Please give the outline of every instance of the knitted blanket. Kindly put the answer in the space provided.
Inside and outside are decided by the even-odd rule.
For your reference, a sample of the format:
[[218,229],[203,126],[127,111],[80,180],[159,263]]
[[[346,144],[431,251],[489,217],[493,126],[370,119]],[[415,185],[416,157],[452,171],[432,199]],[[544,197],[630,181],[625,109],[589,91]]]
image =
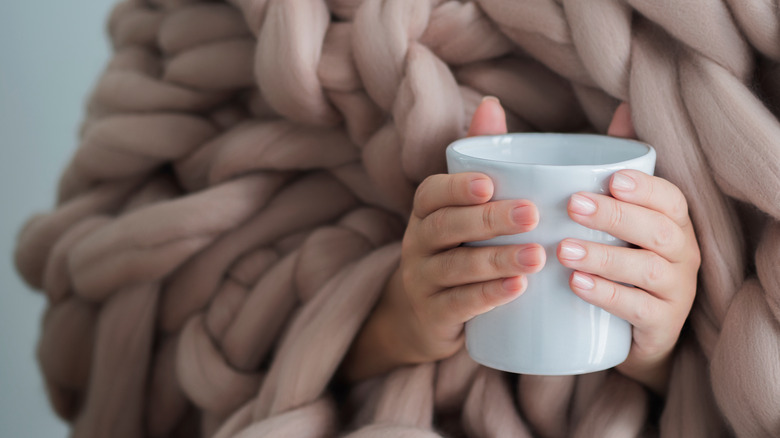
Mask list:
[[[73,437],[437,437],[629,437],[780,436],[780,122],[780,17],[777,0],[228,0],[126,0],[116,6],[107,26],[115,52],[89,100],[79,146],[62,177],[56,208],[30,220],[20,235],[15,261],[23,278],[49,298],[37,354],[54,410],[73,425]],[[516,376],[478,366],[463,351],[442,362],[406,367],[354,385],[336,379],[337,368],[399,261],[401,239],[416,186],[429,174],[445,172],[444,147],[464,134],[475,107],[484,94],[497,95],[507,110],[509,131],[605,131],[618,102],[630,101],[636,133],[658,150],[657,174],[677,184],[688,198],[703,258],[695,304],[675,353],[668,397],[658,401],[638,384],[613,371],[563,377]]]

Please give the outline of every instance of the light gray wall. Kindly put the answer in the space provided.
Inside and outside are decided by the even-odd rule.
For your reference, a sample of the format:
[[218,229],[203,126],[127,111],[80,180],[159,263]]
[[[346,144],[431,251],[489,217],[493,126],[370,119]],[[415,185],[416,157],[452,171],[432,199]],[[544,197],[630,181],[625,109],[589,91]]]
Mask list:
[[49,406],[34,354],[44,302],[43,296],[28,289],[21,281],[13,268],[12,255],[18,229],[33,212],[52,208],[57,178],[77,145],[76,134],[88,92],[108,58],[108,45],[104,30],[106,19],[114,0],[83,0],[60,2],[0,1],[0,437],[63,437],[67,435],[66,427],[54,414]]

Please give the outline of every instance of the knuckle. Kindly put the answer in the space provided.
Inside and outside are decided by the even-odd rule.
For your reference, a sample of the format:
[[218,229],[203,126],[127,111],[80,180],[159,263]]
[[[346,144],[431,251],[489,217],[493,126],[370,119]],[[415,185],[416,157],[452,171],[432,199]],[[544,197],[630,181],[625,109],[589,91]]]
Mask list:
[[409,227],[406,231],[402,239],[401,243],[402,257],[411,257],[419,251],[419,239],[416,238],[416,228]]
[[459,318],[471,318],[471,312],[467,305],[465,305],[460,295],[460,291],[453,290],[448,293],[447,306],[447,312],[451,315],[455,316]]
[[607,289],[605,293],[606,298],[605,305],[610,308],[617,308],[621,303],[621,298],[619,289],[615,283],[610,282],[606,282],[605,286]]
[[439,178],[439,175],[433,174],[435,175],[430,175],[425,178],[420,184],[417,191],[425,194],[430,190],[432,186],[435,186],[436,182]]
[[434,212],[427,217],[425,222],[426,226],[425,232],[430,236],[439,236],[446,235],[450,232],[447,217],[447,209],[441,209]]
[[643,201],[646,205],[652,203],[653,199],[655,196],[655,184],[651,177],[651,179],[644,184],[646,187],[645,195]]
[[682,219],[688,217],[688,211],[689,207],[686,199],[682,192],[677,189],[675,199],[673,203],[670,208],[670,213],[673,218],[677,218]]
[[407,232],[401,240],[401,252],[403,257],[410,255],[414,252],[414,242],[412,237]]
[[415,192],[414,196],[413,205],[416,209],[423,206],[426,194],[429,191],[435,177],[436,176],[432,175],[425,178],[418,186]]
[[493,307],[492,303],[493,299],[492,300],[493,295],[491,289],[492,283],[486,282],[483,282],[478,289],[477,300],[477,307],[479,311],[478,313],[483,313]]
[[654,247],[658,249],[662,249],[670,247],[673,243],[676,237],[675,230],[674,226],[667,220],[663,220],[658,222],[659,223],[655,233],[653,235],[653,243]]
[[440,262],[436,272],[432,273],[434,277],[438,280],[437,283],[448,282],[453,273],[459,272],[458,266],[457,255],[455,251],[448,251],[439,255]]
[[459,195],[460,193],[458,189],[459,178],[456,176],[446,177],[446,194],[448,199],[455,201],[461,197]]
[[488,258],[488,262],[489,268],[495,272],[501,272],[503,265],[503,260],[501,248],[496,247],[491,249]]
[[613,266],[614,262],[614,258],[612,253],[611,248],[604,248],[600,251],[601,255],[598,260],[598,266],[601,271],[608,271]]
[[702,260],[701,253],[697,243],[694,241],[692,245],[693,247],[692,255],[690,261],[691,265],[697,272],[701,266]]
[[484,205],[482,212],[482,224],[485,229],[492,231],[496,230],[498,225],[496,217],[496,204],[492,203]]
[[681,302],[686,303],[689,311],[697,293],[698,282],[697,281],[697,277],[694,275],[685,282],[685,286],[681,288]]
[[642,299],[632,310],[632,315],[634,324],[641,327],[645,327],[649,323],[653,321],[653,316],[655,312],[654,307],[650,299]]
[[402,265],[400,274],[401,276],[401,281],[406,291],[410,291],[415,289],[414,287],[417,283],[416,278],[415,271],[407,266]]
[[666,264],[664,260],[659,256],[654,254],[649,258],[645,272],[645,284],[652,285],[657,285],[662,282],[666,272]]
[[624,207],[618,202],[613,202],[610,211],[608,221],[608,226],[612,229],[620,227],[623,224],[625,215]]

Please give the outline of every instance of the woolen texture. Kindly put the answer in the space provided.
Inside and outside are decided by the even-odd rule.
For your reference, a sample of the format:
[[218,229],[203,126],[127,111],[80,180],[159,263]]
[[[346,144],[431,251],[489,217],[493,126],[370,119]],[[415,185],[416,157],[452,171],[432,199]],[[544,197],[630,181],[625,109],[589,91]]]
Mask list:
[[[16,254],[17,269],[32,287],[43,290],[49,300],[37,354],[54,410],[72,424],[74,437],[395,437],[610,437],[653,436],[690,438],[780,436],[780,122],[780,19],[777,0],[528,0],[232,0],[126,0],[115,7],[107,26],[115,52],[90,98],[77,149],[61,180],[56,208],[30,220],[21,233]],[[677,184],[687,197],[703,257],[697,298],[675,353],[668,396],[655,416],[653,398],[638,384],[614,371],[563,377],[513,376],[476,365],[464,351],[442,362],[406,367],[355,385],[340,384],[334,374],[399,261],[401,239],[416,186],[429,174],[445,172],[444,148],[462,135],[482,96],[496,95],[506,108],[510,131],[605,131],[618,102],[629,101],[638,138],[658,148],[657,174]]]

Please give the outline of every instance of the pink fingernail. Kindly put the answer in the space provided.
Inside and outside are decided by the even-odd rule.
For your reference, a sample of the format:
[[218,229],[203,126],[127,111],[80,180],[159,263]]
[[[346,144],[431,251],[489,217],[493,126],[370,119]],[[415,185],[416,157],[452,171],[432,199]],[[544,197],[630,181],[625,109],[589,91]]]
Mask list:
[[474,195],[480,197],[485,197],[490,195],[491,187],[490,181],[483,179],[477,179],[470,182],[469,187],[470,192]]
[[516,224],[523,225],[527,226],[533,224],[533,218],[529,218],[531,207],[528,205],[521,205],[513,209],[511,213],[512,219]]
[[569,241],[565,241],[561,244],[561,248],[559,256],[562,259],[573,261],[580,260],[584,258],[586,254],[586,251],[584,247],[576,243]]
[[571,196],[569,204],[569,208],[575,213],[582,215],[590,215],[596,212],[597,207],[595,203],[590,199],[581,195],[575,194]]
[[612,188],[616,190],[623,191],[631,191],[636,188],[636,184],[634,180],[628,176],[620,173],[615,173],[612,180]]
[[595,283],[589,275],[583,274],[579,272],[574,272],[572,276],[572,285],[580,289],[587,290],[592,289],[595,285]]
[[537,247],[533,246],[532,247],[528,247],[521,250],[516,255],[518,263],[524,266],[534,267],[539,265],[540,262]]
[[523,284],[522,277],[510,277],[503,280],[502,285],[503,289],[510,291],[516,291],[521,289]]

